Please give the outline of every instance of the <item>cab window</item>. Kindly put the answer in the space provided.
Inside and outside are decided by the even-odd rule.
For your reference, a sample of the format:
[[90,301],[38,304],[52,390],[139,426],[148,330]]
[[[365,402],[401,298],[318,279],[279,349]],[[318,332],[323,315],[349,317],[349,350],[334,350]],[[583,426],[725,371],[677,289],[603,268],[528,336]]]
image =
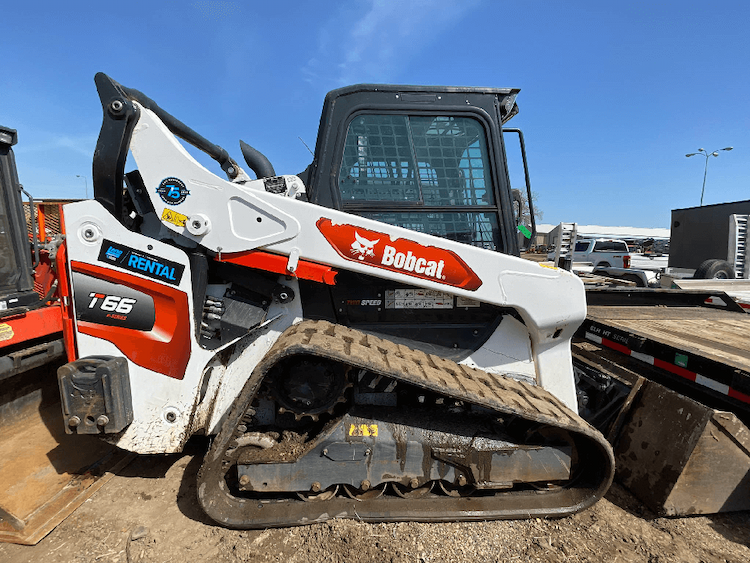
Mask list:
[[17,284],[21,275],[21,270],[17,264],[15,250],[11,236],[10,225],[10,216],[6,213],[4,199],[0,196],[0,290],[3,293],[10,293],[18,290]]
[[597,241],[594,248],[594,251],[609,252],[628,252],[628,249],[626,243],[619,241]]
[[481,122],[473,117],[375,114],[356,115],[348,127],[343,157],[338,175],[338,185],[344,209],[376,220],[494,250],[500,250],[498,208],[494,191],[485,132]]

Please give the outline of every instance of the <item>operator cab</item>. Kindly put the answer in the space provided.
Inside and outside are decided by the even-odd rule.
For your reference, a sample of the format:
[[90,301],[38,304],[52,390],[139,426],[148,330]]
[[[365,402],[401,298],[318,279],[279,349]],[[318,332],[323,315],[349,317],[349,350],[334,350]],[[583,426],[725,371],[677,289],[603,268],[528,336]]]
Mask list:
[[334,90],[326,96],[320,124],[314,161],[302,176],[307,186],[309,201],[327,207],[331,207],[386,223],[513,255],[519,254],[516,232],[517,225],[506,162],[502,125],[519,111],[515,102],[519,89],[459,88],[363,84]]

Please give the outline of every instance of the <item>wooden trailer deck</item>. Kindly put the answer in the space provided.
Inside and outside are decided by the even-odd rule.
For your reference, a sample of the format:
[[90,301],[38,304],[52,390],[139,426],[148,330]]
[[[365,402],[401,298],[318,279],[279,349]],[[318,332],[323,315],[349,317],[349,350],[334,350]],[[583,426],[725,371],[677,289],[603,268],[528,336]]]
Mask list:
[[669,346],[744,370],[750,368],[750,314],[702,307],[668,307],[648,305],[639,306],[589,306],[587,319],[631,334],[638,338],[659,342]]

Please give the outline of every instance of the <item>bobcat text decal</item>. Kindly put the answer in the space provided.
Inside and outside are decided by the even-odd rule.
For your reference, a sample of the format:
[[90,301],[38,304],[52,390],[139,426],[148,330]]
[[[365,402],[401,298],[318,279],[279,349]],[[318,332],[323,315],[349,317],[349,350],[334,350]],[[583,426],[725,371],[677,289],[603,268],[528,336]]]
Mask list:
[[346,224],[334,224],[330,219],[322,218],[317,221],[318,229],[338,253],[345,259],[363,263],[376,267],[472,291],[480,287],[483,282],[460,257],[451,251],[432,246],[424,246],[414,241],[403,238],[392,240],[389,235]]

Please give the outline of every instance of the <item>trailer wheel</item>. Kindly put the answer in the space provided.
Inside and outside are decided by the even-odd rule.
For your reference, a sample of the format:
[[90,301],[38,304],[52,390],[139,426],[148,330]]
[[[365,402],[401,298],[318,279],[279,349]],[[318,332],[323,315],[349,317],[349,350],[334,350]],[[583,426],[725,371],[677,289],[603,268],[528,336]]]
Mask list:
[[735,274],[732,265],[723,260],[715,259],[709,259],[702,263],[695,272],[693,278],[696,279],[735,279]]

